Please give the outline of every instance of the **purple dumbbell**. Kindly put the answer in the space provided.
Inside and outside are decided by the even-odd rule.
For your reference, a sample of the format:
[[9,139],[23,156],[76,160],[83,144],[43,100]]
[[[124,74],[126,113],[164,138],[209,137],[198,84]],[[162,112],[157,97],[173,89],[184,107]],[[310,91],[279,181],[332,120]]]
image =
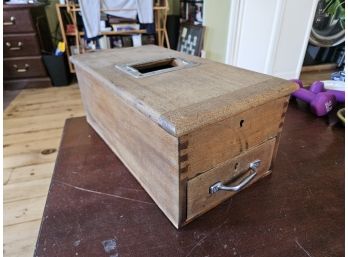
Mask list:
[[320,92],[326,92],[331,94],[335,96],[336,97],[336,101],[340,103],[345,103],[345,93],[344,91],[332,90],[326,90],[322,81],[316,81],[311,85],[312,86],[308,89],[312,92],[316,94]]
[[326,91],[325,90],[324,85],[324,83],[320,81],[317,81],[313,82],[309,89],[309,91],[310,91],[316,94],[322,92]]
[[[315,83],[314,81],[310,87],[309,86],[309,91],[310,91],[316,94],[320,92],[324,92],[325,91],[324,84],[323,82],[319,81],[315,81]],[[297,79],[292,79],[291,81],[295,82],[296,83],[301,87],[299,88],[304,88],[303,83],[301,80]]]
[[292,79],[290,80],[298,84],[300,88],[304,88],[302,81],[298,79]]
[[291,95],[301,100],[310,104],[311,111],[316,115],[319,116],[323,116],[327,114],[331,111],[333,107],[336,102],[336,99],[334,95],[326,92],[320,92],[316,94],[310,91],[303,88],[300,88]]
[[345,103],[345,93],[344,91],[334,90],[325,90],[325,92],[329,93],[335,96],[336,97],[336,101],[340,103]]

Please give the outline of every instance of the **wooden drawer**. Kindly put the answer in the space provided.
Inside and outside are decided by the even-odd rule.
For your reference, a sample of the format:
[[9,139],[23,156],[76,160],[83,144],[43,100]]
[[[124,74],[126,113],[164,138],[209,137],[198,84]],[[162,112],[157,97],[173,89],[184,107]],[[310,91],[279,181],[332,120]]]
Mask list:
[[16,10],[4,10],[3,15],[3,32],[6,33],[17,33],[34,32],[34,28],[32,22],[30,11],[30,9],[18,9]]
[[29,33],[31,34],[26,34],[4,35],[3,45],[4,53],[4,57],[10,57],[31,56],[35,56],[40,55],[40,48],[35,34],[33,33]]
[[[199,215],[200,215],[216,206],[223,201],[235,194],[237,192],[220,190],[216,192],[211,192],[210,187],[221,181],[225,186],[234,186],[248,181],[247,178],[254,177],[246,184],[239,191],[248,186],[269,173],[269,171],[276,139],[271,139],[259,146],[255,147],[233,159],[223,163],[208,171],[188,181],[187,186],[187,219],[189,220]],[[250,164],[257,160],[260,160],[259,166],[255,168],[255,171],[249,168]],[[254,172],[257,174],[253,176]]]
[[37,57],[14,58],[12,58],[4,59],[4,78],[6,79],[38,77],[42,77],[47,76],[47,74],[44,66],[41,59],[41,56]]

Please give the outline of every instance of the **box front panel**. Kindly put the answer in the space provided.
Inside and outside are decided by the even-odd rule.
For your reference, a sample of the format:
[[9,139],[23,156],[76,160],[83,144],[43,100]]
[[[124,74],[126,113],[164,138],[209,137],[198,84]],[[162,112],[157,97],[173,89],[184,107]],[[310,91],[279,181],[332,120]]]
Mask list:
[[252,108],[246,111],[234,116],[211,125],[203,127],[179,139],[187,145],[185,150],[180,152],[184,157],[184,163],[186,164],[185,175],[189,180],[201,173],[205,172],[226,161],[272,138],[274,138],[279,134],[285,114],[288,101],[288,97],[283,97],[267,103],[263,105]]

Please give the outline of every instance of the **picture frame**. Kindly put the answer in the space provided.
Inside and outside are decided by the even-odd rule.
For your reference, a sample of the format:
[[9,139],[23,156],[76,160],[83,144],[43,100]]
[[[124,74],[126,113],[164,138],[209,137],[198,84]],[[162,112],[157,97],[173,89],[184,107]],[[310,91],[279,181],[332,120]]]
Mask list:
[[183,23],[180,27],[179,38],[177,48],[178,51],[185,53],[190,55],[201,56],[201,52],[203,48],[203,41],[204,37],[205,27],[200,25],[195,25],[187,23]]

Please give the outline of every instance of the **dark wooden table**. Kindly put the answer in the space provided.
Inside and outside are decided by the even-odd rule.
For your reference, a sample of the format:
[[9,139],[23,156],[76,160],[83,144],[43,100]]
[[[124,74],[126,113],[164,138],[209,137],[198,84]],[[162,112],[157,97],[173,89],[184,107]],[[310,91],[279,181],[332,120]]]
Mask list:
[[61,145],[44,212],[39,236],[34,256],[106,256],[111,257],[140,256],[144,257],[205,256],[213,257],[222,256],[248,256],[327,257],[344,257],[344,128],[339,126],[328,127],[324,119],[317,119],[309,113],[298,109],[296,105],[290,104],[285,123],[283,133],[273,174],[252,186],[191,223],[182,229],[176,230],[115,155],[110,150],[82,117],[67,120]]

